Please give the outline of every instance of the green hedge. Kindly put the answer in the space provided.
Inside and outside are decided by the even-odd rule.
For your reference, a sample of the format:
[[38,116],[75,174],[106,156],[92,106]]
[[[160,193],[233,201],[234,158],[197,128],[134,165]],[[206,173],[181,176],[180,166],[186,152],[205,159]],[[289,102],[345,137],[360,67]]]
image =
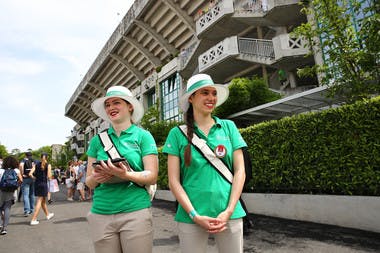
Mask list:
[[241,130],[243,137],[248,144],[253,161],[253,178],[250,183],[254,192],[289,193],[302,193],[352,195],[380,195],[380,96],[374,99],[323,111],[319,113],[308,113],[259,124]]
[[[380,195],[380,96],[370,100],[323,111],[323,112],[302,114],[277,120],[261,123],[241,130],[242,136],[247,142],[252,159],[253,178],[250,182],[250,187],[255,192],[282,193],[332,194],[345,195]],[[168,189],[166,156],[160,150],[159,155],[160,162],[158,183],[161,189]]]

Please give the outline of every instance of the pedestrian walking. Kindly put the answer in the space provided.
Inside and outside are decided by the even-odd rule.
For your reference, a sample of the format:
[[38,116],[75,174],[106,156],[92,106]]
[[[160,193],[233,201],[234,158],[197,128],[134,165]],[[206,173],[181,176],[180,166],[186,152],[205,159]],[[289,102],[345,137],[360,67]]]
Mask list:
[[[151,206],[151,199],[144,186],[156,183],[158,172],[158,154],[156,144],[152,135],[147,131],[137,126],[144,113],[143,107],[127,88],[120,86],[113,86],[108,89],[105,96],[94,101],[91,106],[94,113],[107,122],[111,123],[110,128],[105,132],[108,140],[113,144],[112,149],[105,151],[99,134],[92,138],[87,153],[88,157],[86,185],[94,190],[92,206],[88,219],[94,247],[96,253],[118,253],[122,252],[145,253],[151,253],[153,246],[153,232]],[[125,162],[112,163],[110,159],[111,152],[120,154],[120,158],[125,158]],[[93,165],[95,161],[100,161],[99,165]]]
[[[205,74],[196,74],[188,80],[186,92],[180,97],[180,106],[185,115],[186,126],[175,127],[170,131],[163,149],[164,153],[168,154],[168,169],[169,187],[179,204],[175,216],[178,226],[181,252],[186,253],[195,252],[199,253],[206,252],[209,234],[214,234],[219,253],[243,253],[243,223],[242,218],[246,215],[239,200],[243,188],[245,177],[245,172],[242,148],[247,146],[234,123],[229,120],[223,120],[211,115],[213,110],[227,99],[229,92],[227,86],[215,84],[210,76]],[[213,161],[209,161],[207,156],[225,165],[214,165]],[[202,151],[197,147],[197,143],[208,144],[202,146]],[[207,148],[209,154],[204,154]],[[232,177],[227,180],[228,175]]]
[[23,197],[24,211],[24,216],[26,217],[33,213],[34,209],[35,196],[34,195],[34,181],[32,177],[28,175],[35,165],[34,158],[33,160],[32,154],[29,150],[28,152],[25,152],[25,158],[20,162],[19,169],[23,178],[23,182],[21,186],[22,193]]
[[73,201],[73,199],[75,191],[75,176],[76,178],[74,167],[74,163],[73,161],[69,161],[68,164],[68,166],[65,173],[66,177],[65,178],[65,182],[67,190],[67,200],[69,201]]
[[79,194],[79,201],[84,201],[86,200],[85,191],[85,186],[86,176],[85,172],[86,170],[82,160],[79,160],[78,163],[78,169],[76,178],[77,182],[76,189],[78,190]]
[[38,225],[39,221],[37,220],[40,209],[42,208],[46,216],[46,219],[49,220],[54,217],[54,213],[50,213],[47,206],[48,184],[48,179],[52,178],[51,166],[48,162],[48,157],[47,153],[41,153],[41,161],[37,161],[36,164],[30,172],[29,175],[35,179],[35,195],[37,198],[35,210],[31,220],[30,225]]
[[21,184],[23,179],[20,172],[19,168],[19,163],[15,157],[11,156],[7,156],[3,161],[0,170],[0,177],[1,181],[6,180],[2,178],[5,174],[12,173],[12,169],[17,176],[17,184],[14,188],[4,189],[6,188],[0,190],[0,214],[1,218],[0,223],[0,235],[7,235],[7,227],[9,223],[11,207],[15,202],[16,196],[17,186]]

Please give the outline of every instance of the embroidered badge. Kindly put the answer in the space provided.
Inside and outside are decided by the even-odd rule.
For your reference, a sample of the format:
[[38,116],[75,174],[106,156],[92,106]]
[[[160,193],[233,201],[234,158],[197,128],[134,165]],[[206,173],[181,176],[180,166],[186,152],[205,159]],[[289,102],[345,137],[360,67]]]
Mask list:
[[221,158],[225,157],[226,153],[226,149],[224,145],[218,145],[215,149],[214,151],[215,155],[219,158]]

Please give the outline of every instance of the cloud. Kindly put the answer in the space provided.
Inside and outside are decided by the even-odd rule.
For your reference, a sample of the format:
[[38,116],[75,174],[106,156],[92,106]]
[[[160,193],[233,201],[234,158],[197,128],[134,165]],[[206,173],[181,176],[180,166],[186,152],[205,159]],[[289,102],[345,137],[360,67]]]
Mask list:
[[9,57],[0,57],[0,74],[2,74],[6,73],[10,75],[36,75],[43,72],[45,68],[43,63],[32,60],[25,59],[21,59]]
[[133,2],[122,0],[65,0],[19,0],[15,1],[0,1],[0,55],[0,113],[2,120],[0,127],[0,144],[5,145],[10,152],[14,147],[24,151],[29,148],[36,149],[43,146],[54,144],[63,144],[75,124],[72,120],[64,116],[66,104],[104,45],[116,28],[118,24]]

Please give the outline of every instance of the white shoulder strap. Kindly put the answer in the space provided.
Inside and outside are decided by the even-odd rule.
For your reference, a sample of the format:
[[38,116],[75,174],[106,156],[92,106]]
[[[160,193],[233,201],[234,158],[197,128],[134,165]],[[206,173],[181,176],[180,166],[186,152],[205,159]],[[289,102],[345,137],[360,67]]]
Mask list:
[[102,131],[104,132],[99,133],[99,136],[104,147],[104,151],[109,155],[111,159],[120,158],[122,158],[121,157],[115,146],[113,144],[109,136],[107,131]]
[[[228,182],[232,184],[233,179],[233,175],[231,171],[227,167],[214,153],[211,149],[206,143],[206,141],[200,138],[194,133],[192,139],[192,143],[203,155],[213,166]],[[182,132],[186,137],[187,135],[187,126],[185,125],[180,125],[179,127]]]

